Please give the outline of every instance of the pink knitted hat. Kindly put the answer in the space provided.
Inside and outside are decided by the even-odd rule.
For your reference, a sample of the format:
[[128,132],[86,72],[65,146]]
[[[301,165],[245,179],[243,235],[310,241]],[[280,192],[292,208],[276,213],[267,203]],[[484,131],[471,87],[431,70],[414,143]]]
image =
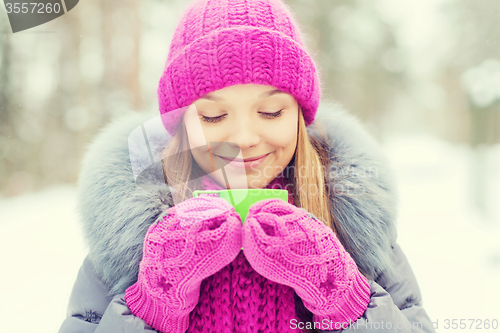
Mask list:
[[280,0],[197,0],[187,8],[176,29],[171,43],[166,65],[158,87],[159,105],[163,123],[168,132],[173,135],[181,121],[184,112],[190,104],[206,94],[232,85],[252,83],[273,86],[294,96],[301,108],[307,126],[314,120],[321,94],[320,79],[314,63],[308,54],[302,41],[301,32],[294,16],[288,6]]

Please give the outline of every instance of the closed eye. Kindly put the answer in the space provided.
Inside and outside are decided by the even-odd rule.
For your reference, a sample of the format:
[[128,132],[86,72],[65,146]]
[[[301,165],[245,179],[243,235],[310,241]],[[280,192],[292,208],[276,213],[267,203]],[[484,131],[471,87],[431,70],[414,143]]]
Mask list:
[[260,113],[264,115],[264,117],[269,118],[271,119],[276,118],[282,115],[283,110],[284,109],[280,110],[274,113]]
[[205,122],[209,122],[213,123],[221,121],[227,114],[226,115],[222,115],[217,117],[208,117],[201,115],[200,115]]
[[[228,114],[226,114],[216,117],[208,117],[201,115],[200,115],[203,121],[213,123],[219,122],[224,119],[227,115]],[[261,112],[259,113],[264,117],[268,119],[273,119],[281,116],[283,112],[283,109],[273,113]]]

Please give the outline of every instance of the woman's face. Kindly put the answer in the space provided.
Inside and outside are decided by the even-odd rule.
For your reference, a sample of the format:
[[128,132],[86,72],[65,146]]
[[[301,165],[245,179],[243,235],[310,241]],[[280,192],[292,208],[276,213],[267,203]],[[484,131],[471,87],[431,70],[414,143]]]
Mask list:
[[263,188],[284,170],[293,157],[296,148],[298,120],[298,103],[292,95],[281,91],[272,86],[253,84],[238,84],[212,92],[195,101],[184,114],[184,119],[191,151],[196,162],[203,170],[223,186],[228,182],[230,188]]

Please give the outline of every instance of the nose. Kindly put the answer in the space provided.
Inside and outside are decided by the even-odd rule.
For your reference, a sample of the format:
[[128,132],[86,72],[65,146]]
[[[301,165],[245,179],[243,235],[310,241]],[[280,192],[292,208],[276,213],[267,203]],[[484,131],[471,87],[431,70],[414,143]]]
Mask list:
[[257,128],[251,124],[250,119],[241,119],[238,123],[234,125],[228,138],[229,142],[239,147],[241,151],[245,151],[245,149],[257,146],[261,140],[261,136],[258,128]]

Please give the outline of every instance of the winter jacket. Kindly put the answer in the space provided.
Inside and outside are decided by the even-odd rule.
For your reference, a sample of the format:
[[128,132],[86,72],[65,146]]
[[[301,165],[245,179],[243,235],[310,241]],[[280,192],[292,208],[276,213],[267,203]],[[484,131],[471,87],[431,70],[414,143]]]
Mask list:
[[[83,162],[78,185],[78,212],[89,252],[80,269],[70,297],[66,318],[58,333],[73,333],[156,332],[150,326],[130,312],[124,300],[124,291],[136,281],[142,254],[143,241],[148,228],[164,212],[173,205],[172,197],[164,179],[159,154],[171,138],[163,128],[158,114],[133,112],[114,119],[96,137],[89,147]],[[392,171],[379,146],[356,119],[337,105],[320,105],[316,121],[307,128],[309,135],[319,139],[318,127],[322,127],[326,135],[325,145],[331,162],[328,170],[331,181],[329,194],[335,218],[344,230],[344,235],[339,237],[359,267],[368,274],[371,288],[371,300],[364,315],[342,332],[434,332],[431,321],[423,307],[421,292],[410,265],[397,240],[397,195]],[[303,328],[304,323],[291,322],[292,327]]]

